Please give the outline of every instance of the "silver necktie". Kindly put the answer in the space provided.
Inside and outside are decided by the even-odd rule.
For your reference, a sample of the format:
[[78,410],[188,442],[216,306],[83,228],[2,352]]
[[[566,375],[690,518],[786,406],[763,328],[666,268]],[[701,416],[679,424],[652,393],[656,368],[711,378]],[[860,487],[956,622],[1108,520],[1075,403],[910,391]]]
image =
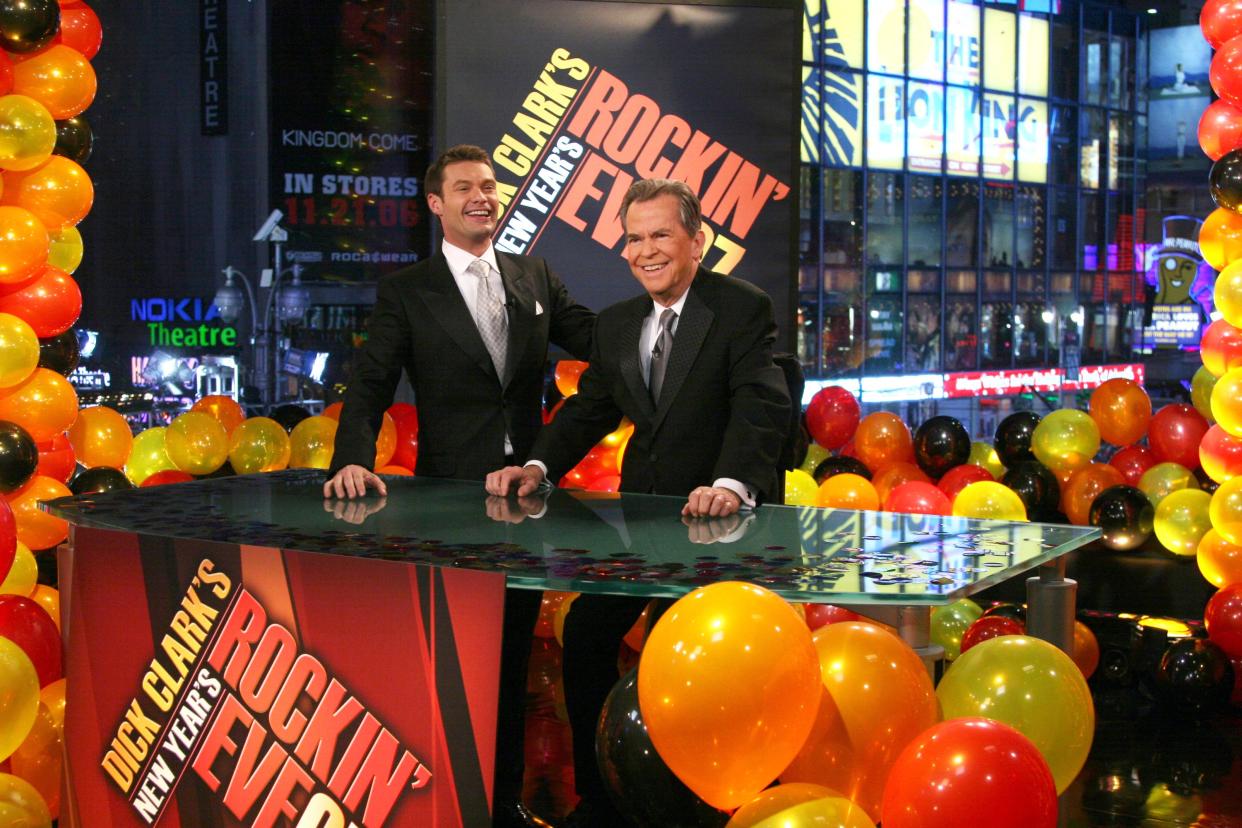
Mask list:
[[482,339],[489,353],[498,376],[503,381],[505,374],[505,366],[507,342],[507,318],[504,302],[494,284],[494,278],[489,264],[481,259],[475,259],[466,270],[478,279],[476,306],[476,323]]
[[672,326],[678,314],[669,307],[662,312],[659,321],[659,332],[651,353],[648,387],[652,401],[658,405],[661,390],[673,342]]

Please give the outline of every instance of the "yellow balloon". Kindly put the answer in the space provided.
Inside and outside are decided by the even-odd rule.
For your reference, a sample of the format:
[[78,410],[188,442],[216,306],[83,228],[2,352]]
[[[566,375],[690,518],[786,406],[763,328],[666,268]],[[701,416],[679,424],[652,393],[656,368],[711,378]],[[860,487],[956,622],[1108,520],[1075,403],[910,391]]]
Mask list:
[[8,773],[0,773],[0,824],[17,828],[44,828],[51,825],[51,815],[43,799],[35,788],[23,779]]
[[[32,662],[19,646],[9,639],[0,637],[0,759],[7,759],[29,734],[38,712],[39,696],[38,677]],[[10,801],[4,785],[4,780],[0,778],[0,802]]]
[[1098,426],[1087,412],[1069,409],[1062,409],[1050,413],[1039,422],[1032,433],[1031,448],[1036,458],[1055,473],[1069,472],[1084,467],[1091,462],[1099,450],[1101,440]]
[[1242,477],[1235,477],[1221,484],[1211,497],[1209,514],[1212,526],[1223,539],[1233,544],[1242,545]]
[[336,420],[320,415],[304,418],[296,425],[290,435],[291,441],[291,456],[288,464],[290,468],[312,468],[327,469],[330,465],[334,447],[334,440],[338,424]]
[[31,550],[22,542],[18,540],[14,560],[8,574],[0,585],[0,594],[11,594],[29,597],[37,587],[38,569],[37,562]]
[[24,381],[33,373],[38,364],[40,355],[39,340],[33,329],[25,320],[8,313],[0,313],[0,387],[11,387]]
[[83,240],[80,232],[75,226],[66,225],[57,230],[48,231],[50,243],[48,253],[47,262],[68,274],[73,274],[82,261],[84,250]]
[[787,783],[767,789],[754,800],[738,810],[724,828],[824,828],[876,828],[860,806],[827,787],[806,783]]
[[1227,322],[1235,327],[1242,327],[1242,262],[1235,261],[1221,271],[1216,278],[1214,288],[1214,300],[1216,308]]
[[1082,768],[1092,742],[1095,718],[1092,698],[1082,673],[1069,656],[1050,643],[1028,636],[1010,635],[987,640],[967,650],[947,670],[936,691],[945,720],[963,717],[986,717],[1014,727],[1032,741],[1047,761],[1052,772],[1058,793],[1064,792]]
[[930,641],[944,648],[946,660],[953,661],[960,655],[962,637],[972,624],[982,616],[982,608],[970,599],[962,598],[951,604],[939,607],[932,611],[930,630]]
[[255,417],[243,421],[236,426],[230,438],[229,461],[237,475],[280,470],[288,466],[291,453],[291,442],[288,434],[280,424],[268,417]]
[[165,445],[167,428],[163,427],[154,427],[144,431],[133,438],[130,452],[125,465],[125,472],[135,486],[139,486],[147,477],[160,471],[177,469],[177,467],[167,454]]
[[1195,409],[1207,419],[1209,423],[1216,422],[1211,410],[1211,395],[1218,378],[1204,366],[1200,366],[1196,371],[1191,380],[1191,402]]
[[832,456],[829,450],[812,441],[808,446],[807,451],[802,463],[799,468],[812,477],[822,462]]
[[58,725],[53,712],[43,698],[42,690],[37,717],[28,736],[10,757],[10,765],[14,775],[27,782],[35,789],[46,806],[51,818],[59,816],[63,721]]
[[1220,427],[1233,437],[1242,437],[1242,367],[1231,369],[1218,379],[1212,390],[1210,399],[1212,413]]
[[1171,493],[1160,501],[1155,511],[1154,528],[1158,540],[1168,551],[1181,556],[1194,556],[1202,538],[1212,528],[1208,512],[1212,495],[1197,489],[1183,489]]
[[785,470],[785,491],[784,504],[795,506],[815,506],[818,494],[818,486],[811,475],[801,469]]
[[228,457],[229,440],[223,425],[209,414],[199,411],[190,411],[176,417],[168,427],[165,436],[165,449],[170,460],[181,470],[194,475],[211,474],[220,468]]
[[128,421],[114,409],[102,405],[80,409],[78,417],[68,431],[68,438],[78,461],[88,468],[103,466],[120,469],[124,467],[131,451],[134,437]]
[[1005,475],[1006,469],[1000,460],[999,456],[992,444],[982,441],[972,441],[970,453],[967,463],[984,468],[991,473],[994,479],[998,480]]
[[953,500],[952,514],[956,516],[979,519],[1011,521],[1026,521],[1027,517],[1024,503],[1014,491],[1000,483],[986,480],[972,483],[963,488]]
[[1222,588],[1230,584],[1242,582],[1242,545],[1233,544],[1225,540],[1215,529],[1211,529],[1204,535],[1199,544],[1196,559],[1200,571],[1204,578],[1218,588]]
[[0,168],[19,171],[32,169],[47,160],[51,154],[57,139],[56,123],[47,108],[32,98],[22,95],[11,94],[0,97]]
[[1154,506],[1158,506],[1165,497],[1176,491],[1199,488],[1197,480],[1192,472],[1180,464],[1169,462],[1156,464],[1143,473],[1140,478],[1138,488],[1146,494]]
[[1238,214],[1228,208],[1218,207],[1206,218],[1201,226],[1198,240],[1200,253],[1206,262],[1215,270],[1222,271],[1232,262],[1242,258],[1242,223],[1239,219]]

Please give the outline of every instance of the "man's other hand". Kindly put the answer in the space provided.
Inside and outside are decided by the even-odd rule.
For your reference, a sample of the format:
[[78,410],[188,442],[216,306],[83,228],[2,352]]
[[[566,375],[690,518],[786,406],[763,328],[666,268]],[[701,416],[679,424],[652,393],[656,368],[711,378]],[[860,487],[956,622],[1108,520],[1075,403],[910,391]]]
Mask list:
[[337,519],[355,525],[360,525],[369,517],[385,508],[387,499],[382,497],[378,501],[370,502],[334,500],[325,500],[323,508]]
[[512,466],[501,469],[488,474],[485,483],[485,487],[488,494],[504,497],[514,493],[519,497],[525,497],[534,493],[542,482],[544,478],[543,473],[537,465],[529,465],[524,467]]
[[489,495],[485,503],[485,510],[488,517],[494,521],[515,524],[519,524],[529,517],[540,515],[546,506],[544,498],[538,496],[526,497],[519,497],[515,500],[504,497]]
[[352,498],[364,496],[368,488],[374,489],[381,496],[387,496],[387,490],[385,482],[372,472],[361,465],[346,465],[324,484],[323,491],[324,498]]
[[714,487],[702,486],[692,490],[682,511],[682,516],[705,517],[722,517],[736,513],[740,508],[742,504],[741,498],[732,490],[721,487]]

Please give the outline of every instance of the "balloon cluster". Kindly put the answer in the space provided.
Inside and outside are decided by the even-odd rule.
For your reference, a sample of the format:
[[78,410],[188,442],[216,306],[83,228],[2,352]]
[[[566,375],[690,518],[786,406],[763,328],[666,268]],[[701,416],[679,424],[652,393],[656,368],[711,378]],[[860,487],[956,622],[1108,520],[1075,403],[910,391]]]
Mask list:
[[1051,828],[1057,821],[1057,798],[1083,766],[1093,735],[1094,707],[1082,672],[1067,655],[1045,642],[1018,633],[973,644],[949,669],[936,689],[920,656],[888,628],[834,607],[806,607],[802,612],[757,585],[723,582],[704,587],[678,600],[657,622],[643,648],[637,672],[623,676],[606,702],[597,736],[598,761],[617,808],[638,824],[684,824],[746,826],[844,826],[848,828],[961,826],[986,811],[989,821],[1017,828]]
[[[568,471],[559,482],[559,487],[601,492],[615,492],[619,490],[621,469],[627,445],[635,426],[625,418],[617,429],[607,435],[573,468]],[[558,362],[554,371],[554,377],[557,388],[565,399],[577,393],[580,376],[586,370],[587,362],[563,360]],[[562,399],[545,415],[544,422],[550,422],[556,415],[563,403]]]

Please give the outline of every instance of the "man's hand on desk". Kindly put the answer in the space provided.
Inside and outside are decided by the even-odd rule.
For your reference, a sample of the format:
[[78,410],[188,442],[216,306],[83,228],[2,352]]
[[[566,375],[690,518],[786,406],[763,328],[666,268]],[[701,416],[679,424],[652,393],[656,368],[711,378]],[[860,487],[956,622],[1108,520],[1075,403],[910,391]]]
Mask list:
[[494,521],[518,524],[530,517],[539,517],[546,507],[545,498],[538,496],[518,497],[514,499],[491,495],[486,499],[485,508],[487,516]]
[[387,492],[386,485],[383,480],[365,467],[358,465],[348,465],[343,467],[324,484],[323,493],[325,498],[352,498],[364,496],[368,488],[374,489],[380,496],[386,496]]
[[699,517],[683,516],[682,522],[688,529],[688,539],[693,544],[731,543],[745,536],[747,527],[754,519],[754,512],[743,514],[735,513],[722,517]]
[[335,518],[356,525],[363,523],[368,517],[384,509],[386,505],[386,498],[382,497],[376,501],[336,500],[325,500],[324,505],[325,511],[332,513]]
[[528,465],[524,467],[512,466],[488,473],[485,483],[486,492],[491,495],[502,497],[514,494],[521,498],[534,494],[544,479],[543,471],[536,465]]
[[701,517],[722,517],[734,514],[741,508],[742,501],[738,494],[727,488],[702,486],[692,490],[682,511],[682,516]]

